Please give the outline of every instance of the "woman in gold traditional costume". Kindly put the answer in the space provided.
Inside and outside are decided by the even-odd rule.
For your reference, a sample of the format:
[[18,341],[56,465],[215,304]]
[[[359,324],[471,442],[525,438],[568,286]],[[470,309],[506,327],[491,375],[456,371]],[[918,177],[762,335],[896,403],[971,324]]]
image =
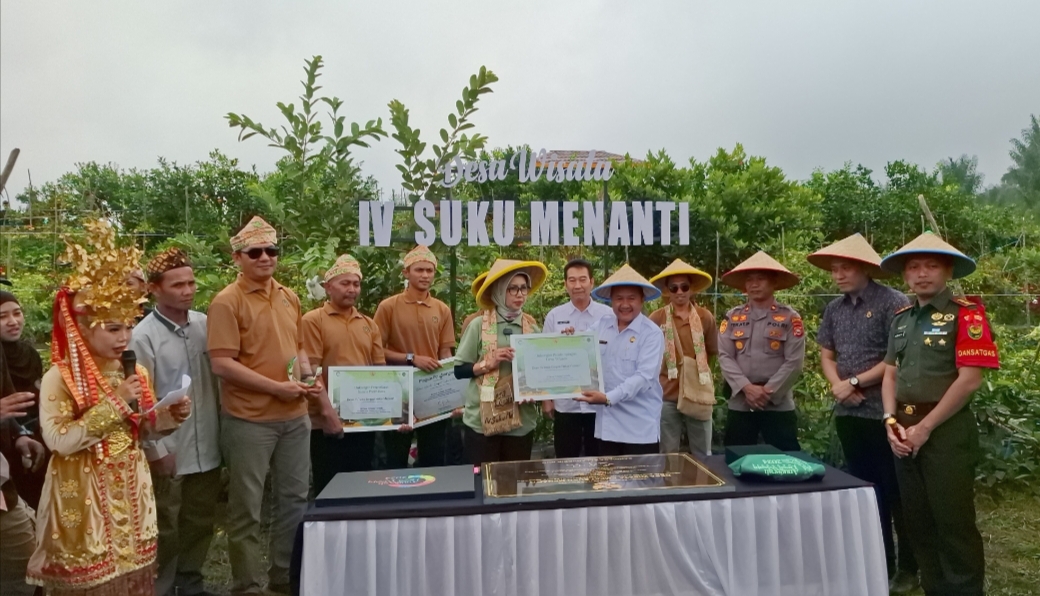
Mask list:
[[45,442],[53,452],[37,514],[37,547],[29,564],[27,582],[46,587],[47,594],[87,596],[153,595],[157,533],[155,503],[148,465],[139,445],[142,440],[173,431],[190,413],[190,403],[186,397],[171,406],[152,411],[156,403],[145,369],[139,365],[134,375],[124,379],[120,357],[130,338],[130,331],[144,297],[125,281],[138,266],[139,250],[116,247],[114,228],[105,221],[88,222],[88,246],[69,243],[66,258],[76,269],[55,298],[51,369],[43,377],[40,396],[40,423]]

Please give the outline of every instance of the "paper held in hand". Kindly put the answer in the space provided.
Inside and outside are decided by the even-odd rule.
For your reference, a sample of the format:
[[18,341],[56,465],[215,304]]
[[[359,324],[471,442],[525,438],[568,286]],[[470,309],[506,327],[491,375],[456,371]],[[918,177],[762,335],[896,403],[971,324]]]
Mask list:
[[583,391],[604,391],[601,369],[601,357],[596,336],[588,332],[568,335],[550,333],[514,335],[510,336],[511,347],[515,349],[513,372],[514,396],[517,401],[569,399],[580,397]]
[[449,418],[454,410],[464,406],[465,399],[464,392],[470,379],[456,379],[454,373],[456,358],[448,358],[440,361],[440,368],[432,372],[417,370],[413,373],[412,427],[416,428]]
[[189,391],[191,383],[191,378],[187,375],[182,375],[182,380],[181,387],[170,392],[159,401],[154,407],[149,410],[146,414],[159,409],[171,406],[187,395]]

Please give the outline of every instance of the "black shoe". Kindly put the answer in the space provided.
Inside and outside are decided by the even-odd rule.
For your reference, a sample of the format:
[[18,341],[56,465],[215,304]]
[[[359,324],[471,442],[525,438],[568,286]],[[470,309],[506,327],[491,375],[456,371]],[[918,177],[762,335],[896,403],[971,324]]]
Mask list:
[[891,594],[908,594],[916,589],[921,585],[917,574],[904,571],[899,571],[890,582],[889,588]]

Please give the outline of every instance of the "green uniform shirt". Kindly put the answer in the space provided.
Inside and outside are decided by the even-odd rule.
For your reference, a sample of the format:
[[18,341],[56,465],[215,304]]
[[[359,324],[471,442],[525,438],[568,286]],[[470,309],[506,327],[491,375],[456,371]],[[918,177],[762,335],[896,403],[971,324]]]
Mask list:
[[[458,361],[466,363],[476,363],[485,356],[481,346],[481,333],[482,317],[477,317],[464,329],[456,354]],[[475,431],[483,434],[480,412],[479,390],[483,377],[474,377],[466,387],[463,423]],[[520,406],[522,426],[501,434],[505,436],[524,436],[534,430],[536,425],[539,407],[537,403]],[[522,333],[519,316],[515,322],[508,322],[499,315],[497,325],[498,347],[510,347],[509,339],[504,333],[505,328],[511,328],[516,336]],[[512,362],[501,362],[499,370],[499,379],[512,373]],[[534,332],[540,332],[536,325]]]
[[958,313],[961,305],[954,301],[952,291],[947,287],[923,307],[916,301],[913,306],[896,314],[889,333],[889,342],[885,360],[886,364],[897,366],[897,383],[896,400],[903,403],[929,403],[939,401],[958,376],[955,347],[958,331]]

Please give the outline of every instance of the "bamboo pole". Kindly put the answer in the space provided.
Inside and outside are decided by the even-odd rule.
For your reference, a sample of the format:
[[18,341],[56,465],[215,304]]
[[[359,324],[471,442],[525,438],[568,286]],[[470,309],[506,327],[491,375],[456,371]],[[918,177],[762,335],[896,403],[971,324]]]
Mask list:
[[[936,234],[941,238],[944,238],[932,212],[929,207],[923,194],[919,194],[917,198],[926,219]],[[965,296],[964,291],[959,281],[951,280],[949,285],[951,286],[954,291],[955,295]]]
[[5,166],[0,174],[0,191],[1,193],[6,186],[6,184],[20,153],[20,149],[16,148],[11,151],[11,152]]

